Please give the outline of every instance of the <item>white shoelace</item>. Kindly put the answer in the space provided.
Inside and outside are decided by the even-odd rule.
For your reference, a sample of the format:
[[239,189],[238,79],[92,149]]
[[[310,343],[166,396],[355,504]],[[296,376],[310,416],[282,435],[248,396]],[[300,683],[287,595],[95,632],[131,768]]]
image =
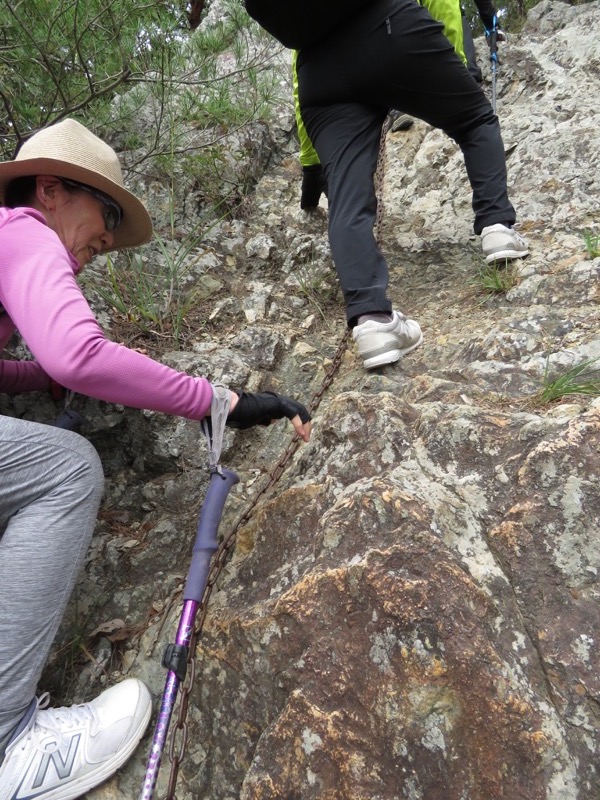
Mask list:
[[[30,730],[24,739],[31,739],[36,748],[49,752],[55,752],[61,748],[63,737],[63,733],[67,730],[85,725],[90,721],[95,722],[96,716],[88,703],[70,707],[63,707],[48,709],[49,701],[49,694],[45,693],[37,699],[38,708]],[[56,741],[51,747],[46,738],[48,733],[54,734]],[[41,742],[44,737],[45,741]]]
[[523,236],[520,234],[519,229],[521,225],[521,223],[514,223],[512,227],[512,229],[516,236],[520,244],[526,245],[526,242]]

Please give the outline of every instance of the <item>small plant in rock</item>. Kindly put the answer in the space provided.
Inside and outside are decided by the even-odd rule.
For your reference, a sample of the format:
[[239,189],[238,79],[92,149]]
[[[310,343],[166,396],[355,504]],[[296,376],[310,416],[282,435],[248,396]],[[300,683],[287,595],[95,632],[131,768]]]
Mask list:
[[487,298],[499,294],[504,294],[516,285],[518,279],[513,267],[507,259],[505,263],[499,262],[493,262],[480,270],[477,282],[478,286]]
[[181,346],[187,326],[186,318],[202,300],[202,290],[197,284],[197,277],[192,270],[196,253],[204,238],[228,213],[218,216],[218,206],[214,205],[202,216],[198,218],[192,230],[182,235],[176,226],[174,190],[171,184],[169,199],[169,222],[166,236],[154,231],[154,250],[150,256],[144,251],[124,251],[114,258],[110,253],[107,257],[106,271],[96,277],[93,289],[124,321],[135,326],[142,334],[161,339],[171,348]]
[[336,298],[338,291],[337,283],[331,280],[332,277],[330,268],[324,267],[315,267],[313,263],[300,266],[295,273],[299,285],[298,294],[306,299],[317,311],[324,321],[328,318],[325,312],[325,307],[330,305]]
[[585,230],[582,235],[583,235],[585,246],[590,259],[594,259],[600,257],[600,235],[592,233],[590,230]]
[[104,285],[96,286],[96,290],[108,305],[121,315],[123,319],[137,327],[142,333],[167,338],[176,346],[180,344],[187,314],[197,305],[199,298],[197,291],[187,286],[192,245],[190,241],[178,242],[164,239],[155,233],[155,240],[159,250],[159,257],[152,259],[160,264],[151,263],[142,253],[125,253],[118,266],[111,256],[107,256],[107,267],[104,279]]
[[534,395],[533,400],[534,404],[546,405],[569,395],[600,396],[600,371],[597,367],[593,367],[597,360],[592,358],[572,367],[552,379],[549,374],[549,365],[547,360],[542,389]]

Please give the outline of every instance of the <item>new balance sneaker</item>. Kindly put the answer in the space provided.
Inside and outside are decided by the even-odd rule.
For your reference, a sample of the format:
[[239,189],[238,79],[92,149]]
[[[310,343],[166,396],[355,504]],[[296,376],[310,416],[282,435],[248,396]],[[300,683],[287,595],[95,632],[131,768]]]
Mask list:
[[149,722],[151,711],[151,696],[145,685],[136,679],[128,679],[104,692],[92,702],[67,708],[43,709],[48,700],[47,695],[35,700],[7,746],[4,759],[0,766],[0,799],[10,800],[75,800],[110,777],[134,752]]
[[528,255],[528,246],[526,240],[517,232],[512,227],[508,227],[502,224],[495,224],[490,226],[484,227],[481,233],[481,242],[484,255],[487,263],[500,260],[522,258]]
[[391,322],[387,323],[369,320],[353,328],[353,337],[356,343],[365,368],[370,369],[398,361],[404,355],[410,352],[420,345],[423,340],[423,336],[419,324],[415,321],[407,318],[399,312],[394,311]]

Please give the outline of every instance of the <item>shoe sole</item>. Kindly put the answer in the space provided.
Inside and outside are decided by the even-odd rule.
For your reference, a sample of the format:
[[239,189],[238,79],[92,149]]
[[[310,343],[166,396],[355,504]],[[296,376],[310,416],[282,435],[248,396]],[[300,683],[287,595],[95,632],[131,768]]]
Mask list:
[[423,341],[423,334],[421,333],[419,340],[409,347],[404,349],[396,348],[371,358],[367,358],[363,360],[363,365],[365,369],[370,369],[397,362],[403,356],[408,354],[417,348]]
[[506,249],[508,250],[502,250],[496,253],[493,253],[486,256],[486,262],[489,264],[495,261],[504,260],[511,260],[520,258],[524,258],[530,254],[528,250],[521,251]]
[[112,758],[98,766],[95,770],[89,772],[79,780],[67,783],[62,786],[48,792],[41,793],[40,797],[44,800],[75,800],[82,797],[88,791],[99,786],[115,774],[130,758],[139,745],[149,723],[152,710],[151,704],[125,749],[121,751]]
[[403,132],[408,130],[414,126],[414,120],[410,120],[408,121],[403,121],[397,124],[392,124],[391,132]]

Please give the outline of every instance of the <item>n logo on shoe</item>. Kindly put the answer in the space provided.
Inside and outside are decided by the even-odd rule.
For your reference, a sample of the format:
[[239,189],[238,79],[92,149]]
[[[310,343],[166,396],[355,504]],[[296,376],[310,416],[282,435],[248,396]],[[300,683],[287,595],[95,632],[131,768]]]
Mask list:
[[73,735],[70,741],[67,753],[64,759],[59,751],[49,752],[44,753],[41,760],[34,780],[31,788],[36,789],[42,787],[45,781],[50,765],[52,765],[59,780],[62,780],[69,777],[72,771],[81,737],[81,732]]

